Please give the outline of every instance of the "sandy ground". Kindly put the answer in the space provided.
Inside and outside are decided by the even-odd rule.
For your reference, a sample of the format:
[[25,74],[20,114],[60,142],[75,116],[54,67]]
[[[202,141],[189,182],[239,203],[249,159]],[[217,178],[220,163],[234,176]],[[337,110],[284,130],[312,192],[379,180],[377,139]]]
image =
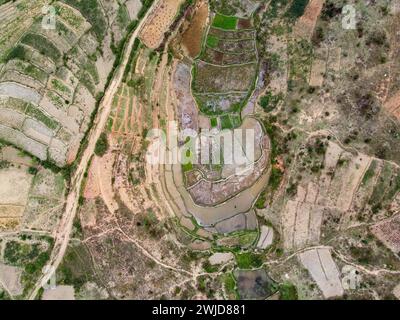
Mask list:
[[23,288],[21,282],[22,269],[15,267],[5,265],[1,263],[0,264],[0,285],[5,288],[6,291],[13,296],[17,296],[22,294],[23,290]]
[[323,85],[325,72],[326,72],[326,61],[325,61],[317,59],[313,62],[309,84],[310,86],[315,87],[319,87]]
[[284,245],[286,249],[300,248],[312,244],[318,244],[320,237],[320,230],[323,217],[323,207],[319,206],[315,204],[316,198],[316,186],[310,182],[307,189],[300,187],[298,189],[298,195],[296,199],[288,201],[283,212],[282,219],[284,241]]
[[101,195],[101,196],[111,214],[118,210],[118,205],[115,199],[112,182],[113,172],[113,166],[115,162],[115,156],[112,152],[108,152],[107,154],[100,158],[98,157],[94,157],[91,164],[88,175],[88,179],[86,184],[84,193],[84,197],[88,199],[93,199]]
[[199,113],[198,108],[196,104],[192,95],[190,86],[191,80],[191,68],[187,65],[182,63],[178,63],[175,69],[173,80],[174,86],[174,93],[176,98],[177,104],[177,111],[179,123],[181,130],[191,129],[197,132],[198,130],[198,119]]
[[263,224],[260,229],[260,236],[259,240],[257,244],[257,248],[263,250],[272,245],[274,236],[274,233],[272,228],[268,226],[264,226]]
[[400,300],[400,284],[399,284],[394,288],[393,293],[398,300]]
[[340,278],[339,277],[340,275],[336,265],[331,256],[329,249],[313,249],[308,251],[304,252],[299,255],[300,261],[309,272],[316,283],[321,290],[325,298],[339,297],[343,295],[343,290]]
[[232,260],[233,260],[234,257],[232,253],[230,252],[226,253],[214,253],[209,259],[210,264],[213,265],[224,264]]
[[96,157],[92,162],[90,166],[88,171],[88,175],[87,179],[83,196],[87,199],[94,199],[100,195],[101,194],[98,180],[97,171],[97,162]]
[[21,169],[15,168],[9,168],[0,170],[0,204],[15,205],[25,206],[28,198],[29,191],[32,181],[33,176],[28,173],[26,167],[21,167]]
[[103,157],[98,159],[96,166],[97,174],[99,185],[103,200],[104,200],[110,212],[113,213],[118,209],[118,205],[114,199],[114,194],[112,184],[113,171],[113,167],[115,160],[115,155],[110,152]]
[[58,286],[54,289],[48,289],[44,290],[42,298],[42,300],[75,300],[74,291],[74,290],[73,286]]
[[30,166],[34,163],[33,162],[31,158],[22,154],[19,150],[11,146],[6,146],[1,149],[0,154],[0,159],[17,164],[26,166]]
[[125,4],[127,8],[131,20],[137,19],[137,16],[139,12],[142,7],[142,4],[140,0],[127,0]]
[[331,48],[329,52],[328,67],[328,68],[334,70],[332,71],[338,72],[340,71],[341,63],[341,59],[342,49],[340,48]]
[[33,103],[37,105],[40,102],[41,98],[40,94],[36,91],[32,89],[16,83],[10,82],[4,82],[0,84],[0,95],[8,96],[24,100],[24,101]]

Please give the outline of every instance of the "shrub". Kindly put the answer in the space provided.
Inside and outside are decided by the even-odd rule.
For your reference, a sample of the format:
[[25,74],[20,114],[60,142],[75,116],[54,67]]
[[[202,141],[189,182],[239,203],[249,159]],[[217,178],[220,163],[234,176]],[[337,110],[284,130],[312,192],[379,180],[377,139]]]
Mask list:
[[28,172],[28,173],[32,175],[36,175],[38,171],[39,170],[35,167],[29,167]]
[[218,271],[218,268],[215,266],[211,265],[211,264],[208,260],[204,262],[202,266],[205,271],[205,272],[210,273],[214,273]]
[[279,288],[280,294],[280,300],[298,300],[298,296],[297,289],[292,283],[287,282],[282,284],[281,284]]
[[27,58],[26,49],[23,47],[18,45],[18,46],[15,47],[10,51],[5,60],[7,61],[15,59],[26,60],[27,60]]
[[108,150],[108,146],[107,135],[104,133],[102,133],[96,144],[95,149],[95,153],[96,155],[101,157],[105,155],[105,154]]
[[281,181],[283,177],[283,173],[279,168],[273,167],[271,171],[271,173],[270,178],[268,183],[272,190],[277,190],[280,185]]
[[308,4],[309,0],[294,0],[292,3],[292,4],[287,12],[287,14],[290,18],[295,19],[299,18],[300,17],[304,14],[305,9]]
[[282,94],[275,95],[275,96],[270,92],[263,96],[261,97],[259,103],[262,108],[267,112],[271,112],[272,110],[276,108],[277,104],[283,99]]

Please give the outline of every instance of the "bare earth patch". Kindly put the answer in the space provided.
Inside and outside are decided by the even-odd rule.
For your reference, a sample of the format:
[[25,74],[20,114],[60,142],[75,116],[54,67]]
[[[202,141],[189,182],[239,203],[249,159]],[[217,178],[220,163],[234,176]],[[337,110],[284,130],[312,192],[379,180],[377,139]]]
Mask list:
[[74,291],[74,290],[73,286],[58,286],[54,289],[46,289],[43,293],[42,301],[43,300],[75,300]]
[[5,288],[11,295],[16,296],[21,295],[23,291],[23,288],[21,282],[22,269],[15,267],[5,265],[0,263],[0,285],[4,286]]
[[182,37],[182,44],[185,49],[190,57],[194,58],[200,54],[201,48],[202,37],[205,27],[207,21],[208,13],[208,7],[207,2],[202,2],[196,10],[195,14],[192,20],[191,20],[189,28],[185,31]]
[[343,290],[337,267],[331,256],[329,249],[313,249],[302,253],[299,255],[300,261],[309,272],[316,283],[321,290],[325,298],[338,297],[343,295]]
[[301,37],[305,38],[310,39],[314,31],[315,26],[324,4],[324,0],[311,0],[307,6],[303,15],[298,21],[295,26],[295,34]]

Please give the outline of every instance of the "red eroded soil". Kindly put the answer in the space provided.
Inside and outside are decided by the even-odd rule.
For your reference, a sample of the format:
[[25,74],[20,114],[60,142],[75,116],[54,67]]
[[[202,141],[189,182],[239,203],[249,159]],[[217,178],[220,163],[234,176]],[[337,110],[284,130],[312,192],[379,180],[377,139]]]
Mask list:
[[182,44],[187,51],[190,57],[194,58],[199,55],[201,50],[202,36],[205,28],[208,15],[208,8],[207,3],[203,2],[196,11],[188,29],[184,33],[182,37]]
[[237,29],[248,29],[252,28],[252,24],[250,19],[239,19],[237,27],[239,28]]

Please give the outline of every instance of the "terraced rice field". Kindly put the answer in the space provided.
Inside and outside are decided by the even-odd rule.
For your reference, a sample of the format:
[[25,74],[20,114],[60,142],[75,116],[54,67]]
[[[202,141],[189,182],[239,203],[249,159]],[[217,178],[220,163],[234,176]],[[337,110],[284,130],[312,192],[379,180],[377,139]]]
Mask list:
[[238,17],[226,16],[220,14],[216,14],[213,20],[212,26],[216,28],[227,30],[235,30],[237,26],[238,21]]
[[203,43],[203,49],[193,69],[193,79],[192,89],[200,110],[207,115],[236,112],[240,111],[254,86],[258,68],[258,55],[255,43],[255,31],[250,28],[249,30],[236,30],[237,18],[233,17],[225,17],[217,14],[214,18]]
[[[258,58],[254,43],[255,34],[253,30],[236,31],[238,18],[234,18],[229,31],[212,27],[209,32],[214,34],[210,38],[204,37],[203,50],[196,62],[192,72],[194,78],[191,88],[186,84],[190,82],[189,68],[180,61],[175,67],[173,75],[174,92],[173,99],[177,101],[176,111],[179,124],[182,128],[189,128],[197,131],[201,128],[233,129],[241,126],[242,120],[240,116],[241,106],[250,92],[258,69]],[[257,230],[258,224],[252,204],[261,191],[269,177],[269,171],[267,170],[269,142],[257,120],[250,118],[243,121],[243,128],[255,129],[257,136],[255,145],[262,146],[261,150],[257,147],[256,154],[257,163],[254,175],[240,177],[235,175],[235,167],[221,164],[219,169],[191,163],[184,165],[176,164],[163,166],[162,170],[164,178],[163,188],[173,210],[182,217],[183,224],[187,225],[189,229],[191,224],[186,221],[188,217],[193,217],[200,226],[204,227],[207,232],[225,234],[229,234],[236,231]],[[208,60],[204,52],[210,49],[226,51],[226,59],[219,62]],[[248,63],[239,62],[235,61],[234,50],[241,50],[244,55],[246,50],[250,51]],[[227,243],[233,243],[236,239],[226,238]],[[194,101],[192,93],[195,95],[198,105]],[[251,23],[245,24],[251,27]],[[224,38],[226,32],[227,39]]]

